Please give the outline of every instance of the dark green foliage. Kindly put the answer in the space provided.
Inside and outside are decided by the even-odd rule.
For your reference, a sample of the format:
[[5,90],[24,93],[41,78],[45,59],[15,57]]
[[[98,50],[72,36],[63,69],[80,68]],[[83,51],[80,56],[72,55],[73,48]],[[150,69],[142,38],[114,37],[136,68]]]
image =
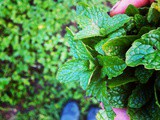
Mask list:
[[[160,52],[160,30],[159,25],[160,9],[159,2],[157,3],[153,3],[151,7],[144,8],[138,9],[133,6],[128,6],[126,13],[129,15],[123,14],[117,15],[112,18],[104,13],[104,11],[97,7],[90,7],[90,5],[80,3],[81,9],[78,15],[78,21],[80,29],[77,33],[73,34],[72,41],[76,41],[74,46],[78,45],[77,41],[81,41],[84,45],[86,38],[89,40],[94,40],[98,43],[92,44],[92,52],[90,56],[94,56],[89,59],[86,56],[88,53],[87,48],[83,51],[87,51],[87,52],[79,52],[79,56],[85,56],[80,58],[74,57],[78,61],[84,61],[86,57],[92,64],[87,66],[92,66],[95,70],[90,78],[90,83],[87,87],[87,95],[91,95],[95,97],[100,101],[104,103],[104,107],[106,112],[102,111],[98,114],[98,119],[105,119],[108,117],[109,120],[114,120],[114,115],[111,111],[111,107],[122,108],[128,108],[128,113],[131,120],[160,120],[160,103],[159,88]],[[79,78],[80,82],[83,82],[83,74],[77,70],[77,71],[82,77]],[[82,49],[76,46],[74,53],[75,54]],[[62,73],[63,67],[59,69],[59,73]],[[69,81],[65,77],[62,82]],[[58,74],[57,78],[64,76]],[[76,77],[76,76],[69,74],[68,76]],[[155,9],[156,13],[151,10]],[[88,41],[86,45],[90,45]],[[67,69],[72,69],[73,66]],[[82,70],[87,67],[85,67],[80,69]],[[87,74],[87,71],[82,73]],[[78,66],[74,68],[76,70]],[[74,44],[69,44],[72,46]],[[90,70],[90,67],[87,68]],[[85,20],[86,22],[82,21]]]

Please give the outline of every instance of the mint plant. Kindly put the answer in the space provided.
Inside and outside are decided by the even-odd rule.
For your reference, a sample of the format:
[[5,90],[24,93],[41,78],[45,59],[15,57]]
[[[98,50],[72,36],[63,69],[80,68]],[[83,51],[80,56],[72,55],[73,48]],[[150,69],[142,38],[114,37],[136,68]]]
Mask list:
[[127,9],[125,14],[122,14],[111,17],[100,8],[93,6],[91,6],[81,3],[77,7],[77,20],[80,29],[77,33],[73,33],[69,28],[67,28],[70,47],[70,51],[74,58],[65,63],[59,70],[57,74],[57,79],[60,81],[65,83],[73,81],[74,82],[80,82],[81,87],[85,90],[87,95],[95,97],[104,104],[105,112],[101,110],[97,117],[99,119],[107,119],[112,120],[115,118],[115,114],[111,108],[127,108],[127,112],[131,119],[132,120],[153,120],[160,120],[160,71],[160,30],[159,26],[160,18],[160,2],[157,3],[153,3],[150,7],[136,8],[132,5],[129,5]]

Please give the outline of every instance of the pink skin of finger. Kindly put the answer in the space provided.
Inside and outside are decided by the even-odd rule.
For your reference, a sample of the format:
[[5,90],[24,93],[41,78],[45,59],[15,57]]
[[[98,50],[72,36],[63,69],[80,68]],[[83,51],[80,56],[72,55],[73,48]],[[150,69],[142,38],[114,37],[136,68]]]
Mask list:
[[130,4],[131,4],[138,8],[141,7],[145,6],[155,1],[153,0],[119,0],[121,1],[117,2],[111,10],[110,12],[110,16],[113,16],[117,14],[123,14],[128,6]]
[[[116,120],[130,120],[130,119],[126,111],[128,110],[125,108],[122,109],[118,108],[112,108],[116,115],[117,116],[113,119]],[[100,103],[101,108],[104,109],[103,103]]]

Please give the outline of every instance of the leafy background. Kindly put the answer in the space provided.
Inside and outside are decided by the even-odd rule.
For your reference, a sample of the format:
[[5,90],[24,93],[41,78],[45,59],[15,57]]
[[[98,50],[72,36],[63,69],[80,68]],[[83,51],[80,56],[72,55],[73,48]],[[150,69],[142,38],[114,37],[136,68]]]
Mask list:
[[28,119],[48,120],[59,119],[61,110],[63,105],[70,99],[74,99],[79,101],[81,109],[82,114],[81,119],[83,119],[87,112],[88,107],[92,104],[97,104],[96,101],[85,96],[85,92],[75,83],[69,84],[60,84],[55,78],[57,70],[70,56],[69,49],[67,41],[65,34],[65,30],[66,26],[73,28],[71,29],[77,31],[74,15],[77,2],[86,2],[90,4],[95,4],[101,7],[107,11],[117,0],[108,1],[104,0],[35,0],[2,0],[0,3],[0,119],[4,119],[3,120],[11,118],[19,120]]

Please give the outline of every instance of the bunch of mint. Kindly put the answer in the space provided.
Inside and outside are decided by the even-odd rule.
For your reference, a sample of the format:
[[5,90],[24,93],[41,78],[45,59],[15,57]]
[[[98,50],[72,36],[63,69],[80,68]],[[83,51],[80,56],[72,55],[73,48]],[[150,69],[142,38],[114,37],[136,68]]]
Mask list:
[[65,63],[59,70],[57,74],[57,79],[64,83],[73,81],[74,82],[79,81],[83,89],[86,90],[87,95],[95,97],[104,104],[105,114],[101,110],[101,114],[97,117],[100,119],[104,119],[114,120],[115,114],[111,108],[127,108],[127,112],[131,119],[132,120],[160,120],[160,59],[160,28],[158,28],[160,25],[160,10],[159,3],[154,3],[149,7],[137,8],[130,4],[127,9],[125,14],[121,14],[111,17],[105,12],[99,8],[94,6],[89,6],[85,4],[81,3],[77,7],[77,22],[78,22],[80,31],[74,33],[67,27],[70,50],[74,58]]

